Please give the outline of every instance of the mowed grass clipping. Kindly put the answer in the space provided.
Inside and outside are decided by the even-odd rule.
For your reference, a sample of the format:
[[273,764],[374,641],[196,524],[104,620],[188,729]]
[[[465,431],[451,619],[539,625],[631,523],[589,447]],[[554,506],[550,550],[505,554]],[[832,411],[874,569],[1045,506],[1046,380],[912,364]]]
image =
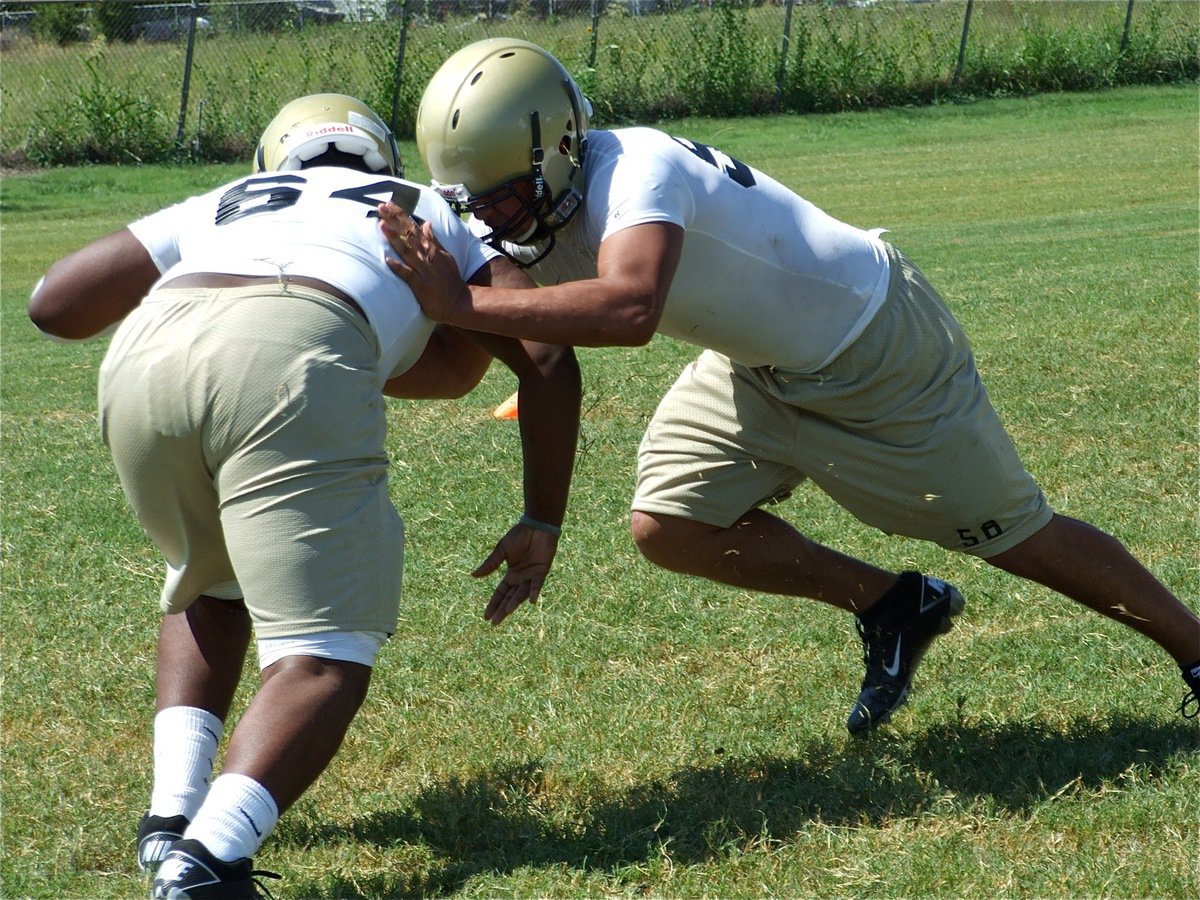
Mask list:
[[[391,404],[392,495],[407,520],[406,591],[399,632],[382,653],[369,698],[332,767],[282,821],[255,861],[286,876],[271,886],[278,897],[1197,897],[1200,730],[1174,712],[1184,686],[1170,660],[1148,641],[1045,590],[991,570],[985,563],[866,529],[810,488],[777,509],[813,537],[890,568],[920,568],[956,581],[968,599],[966,612],[923,662],[910,705],[869,741],[850,740],[843,724],[862,674],[850,616],[810,601],[752,594],[660,571],[637,557],[626,530],[637,442],[655,404],[695,349],[659,338],[648,347],[580,351],[587,396],[575,487],[561,550],[542,602],[494,629],[480,618],[491,586],[467,575],[521,511],[517,428],[488,415],[516,386],[501,365],[464,401]],[[1190,605],[1197,602],[1197,93],[1193,85],[832,116],[674,122],[669,128],[765,169],[835,215],[865,227],[879,226],[930,275],[971,334],[984,378],[1026,461],[1056,507],[1114,532]],[[3,188],[3,441],[3,894],[7,897],[134,897],[146,894],[132,854],[136,823],[148,800],[159,560],[129,515],[95,422],[95,380],[104,342],[65,346],[40,339],[24,317],[28,291],[51,260],[153,208],[232,178],[244,168],[79,168],[5,177]],[[412,146],[405,147],[410,176],[425,177]],[[256,681],[249,667],[237,712]]]

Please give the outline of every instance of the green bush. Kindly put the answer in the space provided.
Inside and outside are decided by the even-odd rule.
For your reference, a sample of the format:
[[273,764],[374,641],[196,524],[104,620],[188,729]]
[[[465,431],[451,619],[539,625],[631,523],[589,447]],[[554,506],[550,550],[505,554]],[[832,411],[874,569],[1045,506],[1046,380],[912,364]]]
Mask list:
[[271,2],[257,5],[253,9],[253,15],[248,18],[248,26],[252,31],[273,32],[283,31],[294,26],[299,15],[299,4],[288,2]]
[[134,37],[134,25],[137,20],[138,11],[143,4],[131,2],[127,0],[109,0],[95,4],[93,15],[100,32],[108,41],[131,41]]
[[37,7],[33,19],[33,33],[41,40],[55,43],[60,46],[66,46],[88,40],[90,36],[87,26],[88,16],[87,6],[81,3],[61,3]]
[[693,104],[688,113],[728,117],[769,112],[773,104],[772,74],[763,64],[774,58],[771,47],[755,46],[763,37],[753,31],[748,21],[745,8],[736,3],[723,3],[713,9],[712,15],[692,17],[692,41],[696,46],[706,48],[706,53],[685,56],[682,67],[685,82],[693,87]]
[[30,143],[28,153],[30,160],[43,165],[71,165],[96,162],[138,163],[167,160],[178,155],[171,123],[161,110],[136,91],[106,82],[93,64],[89,62],[90,84],[81,87],[75,100],[65,108],[45,111],[37,136]]
[[[1139,4],[1124,47],[1124,3],[994,1],[976,6],[961,74],[957,56],[965,6],[959,2],[852,7],[798,2],[792,9],[788,41],[783,41],[784,10],[777,6],[726,0],[706,4],[642,3],[655,14],[634,15],[624,3],[609,2],[596,20],[576,14],[534,18],[527,0],[510,0],[511,18],[496,20],[451,10],[440,20],[414,11],[443,8],[425,2],[408,3],[409,18],[301,24],[296,3],[205,4],[202,11],[214,27],[193,57],[183,147],[193,158],[220,161],[242,158],[278,105],[306,92],[339,91],[359,96],[388,118],[401,138],[411,137],[423,86],[447,55],[471,41],[499,34],[525,38],[545,46],[568,66],[593,104],[597,127],[696,116],[839,111],[994,96],[1196,80],[1200,70],[1194,3]],[[48,55],[33,41],[6,52],[0,157],[10,163],[30,159],[57,164],[77,159],[174,158],[184,59],[182,48],[121,42],[148,13],[141,4],[111,0],[94,5],[95,25],[108,39]],[[59,16],[53,31],[70,37],[81,10],[77,3],[38,6],[39,14]],[[134,149],[123,148],[114,131],[83,134],[86,123],[128,122]],[[143,96],[105,85],[140,84]]]
[[[1120,54],[1118,66],[1113,79],[1117,84],[1139,84],[1172,83],[1200,79],[1200,34],[1195,27],[1175,33],[1171,31],[1171,25],[1164,20],[1166,13],[1160,4],[1151,4],[1142,10],[1138,28],[1130,34],[1128,44]],[[1181,38],[1180,52],[1172,54],[1163,52],[1170,44],[1172,37]]]

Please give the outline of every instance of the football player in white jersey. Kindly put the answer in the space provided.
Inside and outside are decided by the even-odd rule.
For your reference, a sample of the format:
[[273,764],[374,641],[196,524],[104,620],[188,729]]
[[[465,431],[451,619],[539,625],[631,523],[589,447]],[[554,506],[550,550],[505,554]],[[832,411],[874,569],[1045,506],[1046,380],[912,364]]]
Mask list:
[[818,544],[761,506],[810,479],[864,523],[981,557],[1001,569],[1045,585],[1152,638],[1179,664],[1189,690],[1181,710],[1195,716],[1200,682],[1200,620],[1111,535],[1054,511],[1023,466],[979,379],[967,338],[936,292],[906,257],[874,233],[837,220],[763,173],[711,147],[648,128],[589,130],[589,105],[568,72],[547,51],[523,41],[493,37],[452,54],[427,85],[417,116],[417,143],[438,191],[471,219],[476,231],[530,270],[540,287],[529,292],[465,285],[429,233],[392,204],[380,210],[397,258],[392,262],[432,319],[461,326],[580,346],[641,345],[658,332],[705,348],[663,398],[642,440],[630,530],[643,555],[662,566],[748,589],[814,598],[856,613],[867,671],[846,725],[854,734],[872,730],[905,702],[915,667],[935,636],[948,630],[964,601],[954,586],[914,572],[896,575]]
[[[475,573],[482,576],[507,567],[483,614],[496,625],[525,600],[535,601],[553,560],[567,500],[578,428],[580,377],[572,349],[436,325],[422,314],[409,288],[389,270],[376,207],[393,196],[436,233],[469,283],[529,287],[533,282],[502,255],[480,243],[432,190],[400,179],[397,146],[385,123],[359,100],[335,94],[305,96],[285,106],[262,135],[253,174],[142,219],[54,263],[30,298],[29,315],[43,332],[64,339],[85,339],[118,324],[100,371],[100,424],[129,502],[166,561],[158,652],[153,794],[138,833],[138,862],[154,874],[152,897],[256,897],[259,887],[251,859],[278,819],[330,762],[366,694],[376,653],[397,625],[404,543],[403,523],[389,500],[383,395],[456,398],[477,385],[495,355],[520,378],[521,430],[525,467],[524,512]],[[231,735],[223,768],[209,789],[212,768],[252,633],[256,639],[262,683]]]

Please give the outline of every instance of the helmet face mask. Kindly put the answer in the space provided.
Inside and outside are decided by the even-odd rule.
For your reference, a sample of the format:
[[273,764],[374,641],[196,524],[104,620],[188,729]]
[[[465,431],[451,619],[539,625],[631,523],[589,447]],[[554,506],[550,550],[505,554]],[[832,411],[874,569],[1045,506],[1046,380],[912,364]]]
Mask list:
[[503,240],[524,244],[550,240],[578,209],[583,199],[583,165],[586,152],[589,105],[563,66],[542,48],[523,40],[495,38],[472,43],[451,56],[433,76],[422,98],[416,125],[417,146],[433,177],[435,189],[460,212],[480,212],[510,197],[521,197],[523,209],[484,239],[496,246]]
[[461,206],[461,211],[472,215],[482,221],[486,221],[488,211],[507,205],[513,211],[499,224],[493,227],[485,239],[494,246],[504,241],[520,244],[534,243],[549,237],[549,232],[542,223],[540,208],[544,206],[544,200],[527,199],[532,190],[526,177],[507,184],[480,197],[471,198]]
[[361,161],[359,166],[363,171],[402,175],[399,152],[394,135],[382,119],[365,104],[355,98],[340,94],[315,94],[298,98],[285,105],[265,129],[259,143],[252,168],[253,172],[299,170],[331,149],[340,151],[342,160]]

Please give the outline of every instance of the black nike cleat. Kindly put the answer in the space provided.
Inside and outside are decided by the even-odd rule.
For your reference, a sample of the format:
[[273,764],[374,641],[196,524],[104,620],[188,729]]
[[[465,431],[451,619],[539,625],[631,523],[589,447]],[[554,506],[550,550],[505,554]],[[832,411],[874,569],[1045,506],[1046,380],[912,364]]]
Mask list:
[[154,816],[147,812],[140,821],[137,837],[137,858],[139,867],[144,871],[153,874],[166,856],[172,845],[181,838],[189,823],[188,819],[182,815],[169,817]]
[[1179,712],[1184,718],[1192,719],[1200,715],[1200,661],[1190,666],[1181,668],[1181,673],[1189,689],[1188,693],[1184,697],[1179,707]]
[[966,603],[960,592],[949,583],[914,572],[903,572],[896,583],[873,608],[856,617],[856,626],[863,644],[863,656],[866,670],[860,693],[847,721],[847,728],[853,734],[863,734],[888,721],[894,711],[906,702],[916,667],[935,637],[951,630],[953,617],[960,614]]
[[218,859],[198,840],[184,839],[175,843],[160,865],[152,885],[151,900],[258,900],[272,896],[258,879],[262,877],[280,878],[279,874],[252,869],[249,857],[226,863]]

